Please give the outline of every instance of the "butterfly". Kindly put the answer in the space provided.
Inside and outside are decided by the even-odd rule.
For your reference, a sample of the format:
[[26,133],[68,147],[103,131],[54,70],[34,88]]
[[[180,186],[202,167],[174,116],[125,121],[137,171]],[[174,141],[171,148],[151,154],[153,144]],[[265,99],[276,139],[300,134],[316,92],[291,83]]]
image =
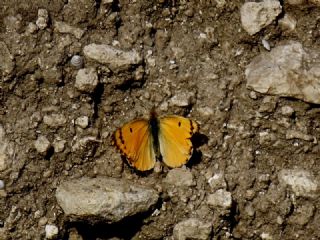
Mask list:
[[129,164],[130,165],[140,171],[146,171],[151,169],[155,166],[156,160],[161,155],[163,163],[172,168],[180,167],[188,162],[192,155],[193,151],[193,146],[191,140],[192,136],[199,131],[199,124],[193,120],[183,117],[175,115],[170,115],[161,117],[157,117],[155,112],[151,110],[150,119],[145,119],[143,118],[134,120],[123,125],[121,128],[117,129],[113,136],[113,142],[127,159]]

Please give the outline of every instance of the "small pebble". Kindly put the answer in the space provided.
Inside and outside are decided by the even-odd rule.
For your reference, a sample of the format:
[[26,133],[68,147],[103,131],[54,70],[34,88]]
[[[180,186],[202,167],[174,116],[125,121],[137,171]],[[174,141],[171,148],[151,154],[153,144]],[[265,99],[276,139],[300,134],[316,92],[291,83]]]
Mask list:
[[46,9],[39,9],[38,12],[38,19],[36,20],[36,24],[39,28],[40,29],[42,30],[46,28],[47,26],[48,21],[49,17],[48,12]]
[[54,148],[54,152],[58,153],[63,151],[65,148],[66,140],[56,139],[58,140],[54,140],[53,144],[52,144]]
[[67,120],[63,114],[53,113],[49,115],[45,115],[43,118],[43,122],[47,125],[51,127],[59,127],[64,125],[67,121]]
[[50,143],[48,139],[44,136],[39,136],[37,140],[34,143],[34,145],[38,153],[46,153],[49,149],[51,144]]
[[58,227],[54,225],[47,224],[45,227],[45,233],[46,239],[55,239],[58,235]]
[[80,116],[82,117],[78,117],[75,121],[75,124],[84,129],[88,126],[89,122],[89,118],[86,116]]
[[250,91],[249,96],[250,98],[256,100],[257,99],[257,95],[256,92],[252,91]]
[[294,113],[294,109],[292,107],[288,106],[283,106],[281,109],[281,111],[282,115],[290,117]]
[[0,180],[0,190],[4,189],[5,185],[4,181],[2,180]]
[[184,107],[188,106],[192,103],[192,99],[193,99],[195,95],[193,92],[189,92],[179,91],[181,92],[177,92],[171,99],[171,101],[172,105],[180,107]]
[[84,68],[79,70],[76,76],[75,86],[78,90],[83,92],[92,93],[95,89],[98,84],[98,76],[96,70],[93,68]]
[[266,39],[262,39],[262,44],[265,49],[269,51],[271,50],[270,44],[269,43]]
[[232,204],[232,198],[231,193],[223,189],[219,189],[214,193],[209,195],[207,201],[208,205],[214,208],[217,207],[225,209],[230,209]]

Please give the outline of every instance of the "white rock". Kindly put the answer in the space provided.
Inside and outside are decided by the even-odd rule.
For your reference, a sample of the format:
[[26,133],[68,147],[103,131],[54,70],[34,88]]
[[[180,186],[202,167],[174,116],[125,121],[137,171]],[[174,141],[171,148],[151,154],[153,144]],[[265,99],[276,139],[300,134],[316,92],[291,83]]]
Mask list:
[[89,120],[88,116],[80,116],[82,117],[78,117],[75,121],[75,124],[79,126],[84,129],[88,126],[89,122]]
[[232,205],[232,198],[231,193],[223,189],[220,189],[215,192],[215,193],[208,195],[207,204],[212,207],[215,208],[230,209]]
[[179,91],[181,92],[177,92],[170,100],[170,101],[173,106],[184,107],[189,106],[192,102],[193,99],[195,95],[193,92]]
[[247,67],[245,71],[247,82],[247,87],[261,93],[264,93],[297,98],[311,103],[320,104],[320,64],[317,60],[320,54],[320,52],[313,52],[309,50],[309,54],[305,51],[300,43],[295,42],[291,42],[287,45],[284,45],[273,48],[269,53],[263,53],[253,59]]
[[269,43],[266,39],[262,39],[262,44],[265,49],[269,51],[271,50],[270,44]]
[[273,240],[273,237],[268,233],[263,233],[265,232],[261,233],[261,234],[260,236],[262,240]]
[[95,89],[98,84],[98,76],[96,71],[95,68],[84,68],[79,70],[76,76],[75,87],[79,90],[83,92],[92,93]]
[[318,182],[308,171],[300,169],[282,169],[278,174],[278,178],[280,183],[287,185],[291,187],[293,192],[298,196],[307,197],[315,197],[319,195],[318,192]]
[[37,152],[42,153],[46,153],[49,149],[51,145],[49,141],[46,137],[41,135],[37,139],[34,143],[35,149],[36,147]]
[[264,0],[260,2],[248,2],[244,3],[240,9],[241,21],[243,28],[251,35],[253,35],[258,32],[263,28],[269,25],[281,12],[282,8],[280,2],[277,0]]
[[68,33],[74,35],[77,39],[81,39],[85,31],[79,28],[74,27],[64,22],[56,21],[54,23],[54,29],[59,32],[62,33]]
[[289,117],[293,115],[294,111],[294,109],[290,106],[283,106],[281,109],[281,111],[282,115],[286,116],[290,116]]
[[141,212],[147,211],[150,207],[156,203],[159,197],[157,191],[145,186],[136,184],[131,181],[127,181],[122,179],[98,177],[96,178],[87,178],[75,179],[61,183],[56,192],[56,198],[58,203],[61,207],[66,215],[74,219],[103,219],[110,222],[116,222],[126,217],[134,215]]
[[182,240],[193,239],[206,240],[210,238],[210,236],[212,229],[212,224],[209,222],[204,222],[198,219],[194,218],[190,218],[190,219],[185,220],[176,224],[173,230],[173,238],[176,240]]
[[112,46],[101,44],[90,44],[86,46],[85,46],[83,51],[85,56],[90,59],[98,61],[98,62],[103,64],[107,64],[110,69],[114,71],[125,69],[127,69],[132,65],[136,65],[141,63],[142,59],[140,55],[134,50],[128,51],[123,51]]
[[209,184],[211,188],[216,190],[220,188],[226,188],[227,186],[224,176],[224,174],[222,173],[217,173],[213,175],[213,176],[208,179],[208,184]]
[[58,227],[54,225],[47,224],[45,227],[45,235],[46,239],[56,239],[58,235]]
[[42,30],[46,28],[47,26],[47,25],[49,18],[48,11],[45,9],[38,9],[38,19],[36,20],[36,24],[39,28],[40,29]]
[[43,122],[47,125],[51,127],[60,127],[64,125],[67,121],[67,120],[63,114],[55,113],[51,113],[53,114],[45,115],[43,118]]
[[189,187],[194,185],[193,175],[189,170],[180,168],[177,168],[170,170],[167,175],[163,181],[165,183],[171,185],[178,186],[182,187],[183,186]]
[[52,144],[54,148],[54,152],[58,153],[63,151],[65,148],[66,140],[59,139],[55,139],[53,143]]
[[38,29],[38,27],[35,23],[31,22],[27,25],[26,30],[26,32],[30,34],[31,34],[35,33]]

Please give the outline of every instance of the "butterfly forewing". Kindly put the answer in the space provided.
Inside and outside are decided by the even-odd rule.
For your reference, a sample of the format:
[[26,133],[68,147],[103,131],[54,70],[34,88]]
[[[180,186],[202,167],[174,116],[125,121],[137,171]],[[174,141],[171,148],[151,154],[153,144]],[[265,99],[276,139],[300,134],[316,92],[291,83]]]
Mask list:
[[155,152],[153,146],[153,140],[152,135],[148,121],[144,119],[139,119],[133,121],[126,124],[115,132],[114,139],[115,143],[120,150],[122,154],[126,157],[130,165],[141,171],[151,170],[154,167],[156,159]]
[[194,133],[198,132],[199,128],[197,123],[190,119],[178,116],[167,116],[159,119],[159,131],[158,135],[160,151],[162,156],[162,158],[166,165],[173,168],[175,167],[179,167],[188,162],[188,161],[192,155],[193,151],[192,143],[190,139]]

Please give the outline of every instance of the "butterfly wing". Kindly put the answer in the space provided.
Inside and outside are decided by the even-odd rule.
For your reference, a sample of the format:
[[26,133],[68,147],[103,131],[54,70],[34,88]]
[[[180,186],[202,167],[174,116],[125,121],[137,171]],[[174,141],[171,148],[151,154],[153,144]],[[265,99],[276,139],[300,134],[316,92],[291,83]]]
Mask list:
[[148,121],[144,119],[138,119],[133,121],[126,124],[117,130],[114,135],[114,141],[115,145],[119,148],[121,152],[127,159],[130,165],[138,170],[143,171],[149,170],[153,168],[155,164],[156,158],[153,145],[153,138],[150,129]]
[[174,115],[170,116],[163,117],[159,119],[159,131],[158,135],[159,141],[160,152],[162,156],[162,160],[166,163],[165,164],[172,168],[179,167],[188,162],[192,155],[193,151],[192,143],[190,139],[194,133],[198,132],[199,126],[196,122],[190,119]]

